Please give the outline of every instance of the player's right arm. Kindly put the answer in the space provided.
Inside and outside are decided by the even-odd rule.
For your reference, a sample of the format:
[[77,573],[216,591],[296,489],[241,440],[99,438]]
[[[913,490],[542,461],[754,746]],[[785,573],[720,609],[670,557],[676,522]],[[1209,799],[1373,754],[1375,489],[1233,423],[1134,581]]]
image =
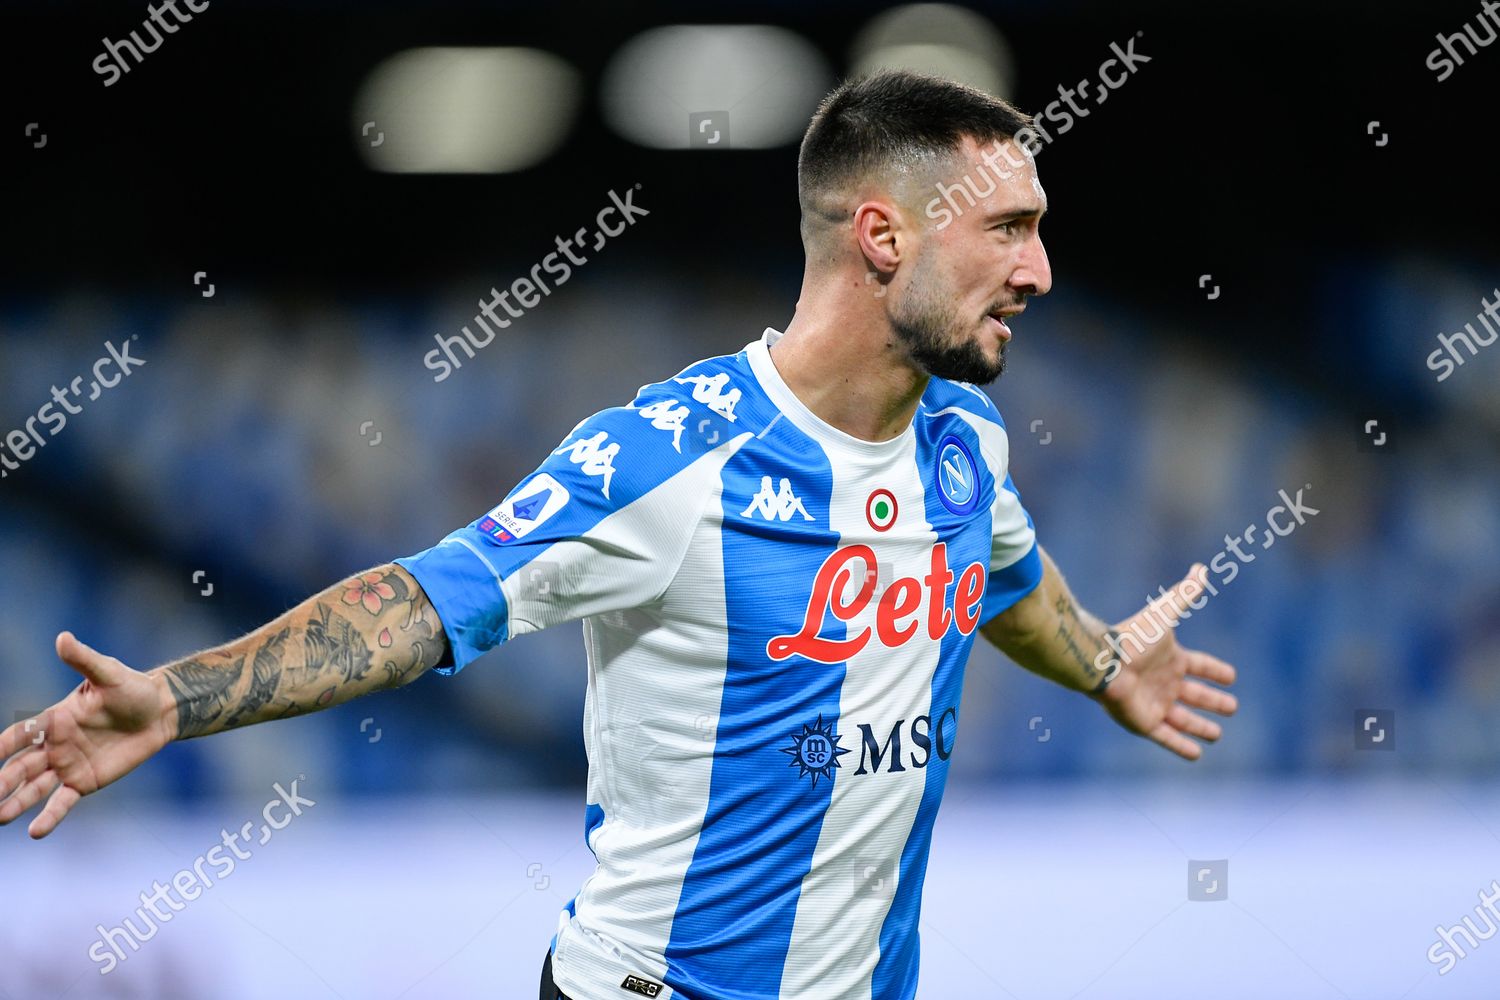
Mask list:
[[143,672],[93,650],[65,631],[57,638],[57,654],[85,678],[69,695],[35,719],[18,722],[0,734],[0,826],[10,822],[46,797],[47,804],[28,829],[34,839],[49,834],[79,799],[123,777],[169,742],[328,708],[358,696],[406,684],[448,657],[448,642],[438,616],[424,591],[404,568],[390,564],[350,578],[305,601],[255,632],[216,648]]

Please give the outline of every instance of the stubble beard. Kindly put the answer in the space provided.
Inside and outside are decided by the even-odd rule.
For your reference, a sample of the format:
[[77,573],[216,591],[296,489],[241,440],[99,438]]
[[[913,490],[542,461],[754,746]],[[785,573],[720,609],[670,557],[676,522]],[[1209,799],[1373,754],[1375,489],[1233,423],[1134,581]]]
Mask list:
[[900,305],[891,315],[892,327],[913,361],[931,376],[978,385],[986,385],[996,380],[1004,371],[1006,344],[1001,342],[997,356],[993,360],[986,355],[975,333],[964,334],[965,326],[952,304],[953,299],[933,280],[928,255],[918,258],[915,272]]

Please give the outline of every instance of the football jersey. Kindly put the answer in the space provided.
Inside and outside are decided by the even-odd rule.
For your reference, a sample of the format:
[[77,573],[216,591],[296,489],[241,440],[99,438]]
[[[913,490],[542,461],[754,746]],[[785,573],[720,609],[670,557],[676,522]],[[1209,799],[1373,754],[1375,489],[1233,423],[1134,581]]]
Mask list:
[[557,987],[580,1000],[644,995],[692,1000],[909,1000],[917,991],[920,899],[932,831],[958,733],[963,672],[977,628],[1036,588],[1042,572],[1032,524],[1008,474],[1008,434],[991,400],[974,386],[932,378],[907,429],[890,441],[862,441],[821,420],[796,397],[778,373],[769,350],[781,334],[770,330],[737,354],[702,361],[581,423],[491,511],[417,556],[396,560],[418,580],[439,614],[452,649],[451,674],[508,638],[582,619],[588,666],[583,728],[588,764],[584,835],[598,866],[560,915],[551,948]]

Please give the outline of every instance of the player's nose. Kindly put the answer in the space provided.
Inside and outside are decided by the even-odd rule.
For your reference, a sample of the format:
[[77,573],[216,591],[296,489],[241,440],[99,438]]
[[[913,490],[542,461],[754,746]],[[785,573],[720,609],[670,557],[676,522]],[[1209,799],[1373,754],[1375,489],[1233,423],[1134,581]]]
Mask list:
[[1052,278],[1049,260],[1044,246],[1040,238],[1035,236],[1025,244],[1008,283],[1014,290],[1030,295],[1046,295],[1052,286]]

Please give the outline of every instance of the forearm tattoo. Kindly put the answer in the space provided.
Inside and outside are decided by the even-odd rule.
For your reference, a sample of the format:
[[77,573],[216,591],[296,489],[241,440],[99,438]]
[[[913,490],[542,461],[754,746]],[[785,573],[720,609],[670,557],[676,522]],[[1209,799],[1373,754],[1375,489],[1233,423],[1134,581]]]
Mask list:
[[207,728],[221,716],[230,700],[232,690],[237,686],[243,670],[243,657],[211,652],[200,659],[191,659],[174,665],[165,671],[167,681],[177,704],[180,735],[184,737],[211,731]]
[[1056,598],[1057,626],[1056,637],[1062,641],[1067,655],[1079,669],[1089,688],[1103,678],[1104,673],[1095,662],[1101,650],[1105,648],[1106,638],[1102,631],[1091,628],[1082,618],[1071,596],[1065,594]]
[[420,588],[404,571],[392,565],[353,577],[302,604],[265,627],[228,645],[161,668],[176,703],[179,740],[267,720],[316,711],[366,693],[403,684],[441,661],[447,652],[447,640],[434,609]]
[[289,626],[274,633],[265,644],[255,652],[252,664],[252,674],[249,689],[238,707],[226,720],[225,728],[234,728],[249,719],[272,699],[281,676],[283,651],[291,630]]

